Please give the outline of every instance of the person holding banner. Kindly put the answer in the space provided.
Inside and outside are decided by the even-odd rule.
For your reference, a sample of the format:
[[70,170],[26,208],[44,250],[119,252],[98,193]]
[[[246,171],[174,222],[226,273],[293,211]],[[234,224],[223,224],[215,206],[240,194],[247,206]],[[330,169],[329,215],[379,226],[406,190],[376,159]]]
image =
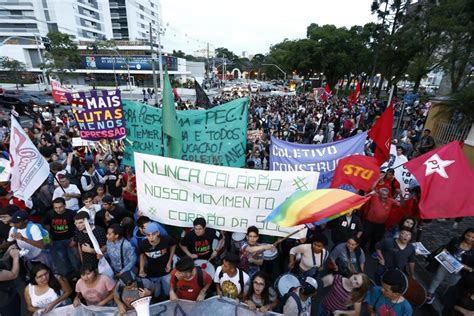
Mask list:
[[161,292],[167,297],[169,293],[169,274],[172,268],[172,260],[175,253],[176,243],[174,240],[167,236],[161,236],[159,226],[155,223],[150,223],[145,229],[146,239],[139,242],[138,248],[140,253],[139,270],[139,276],[143,278],[147,277],[153,281],[156,287],[155,292],[155,296],[159,297]]
[[[224,241],[223,234],[213,229],[206,226],[206,220],[201,217],[194,219],[193,223],[194,229],[188,232],[180,242],[180,247],[186,255],[194,259],[198,259],[212,261],[218,254],[218,250],[222,248]],[[216,249],[212,249],[213,240],[219,241]]]

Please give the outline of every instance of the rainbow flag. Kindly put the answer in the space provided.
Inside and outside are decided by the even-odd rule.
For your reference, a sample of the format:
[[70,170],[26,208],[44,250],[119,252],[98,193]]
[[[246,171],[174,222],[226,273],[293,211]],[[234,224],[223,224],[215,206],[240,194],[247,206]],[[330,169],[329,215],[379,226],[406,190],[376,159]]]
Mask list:
[[309,191],[296,191],[280,205],[264,220],[278,224],[283,227],[290,227],[302,224],[311,223],[321,224],[343,215],[355,209],[359,208],[369,200],[371,196],[361,196],[346,190],[336,189],[321,189]]

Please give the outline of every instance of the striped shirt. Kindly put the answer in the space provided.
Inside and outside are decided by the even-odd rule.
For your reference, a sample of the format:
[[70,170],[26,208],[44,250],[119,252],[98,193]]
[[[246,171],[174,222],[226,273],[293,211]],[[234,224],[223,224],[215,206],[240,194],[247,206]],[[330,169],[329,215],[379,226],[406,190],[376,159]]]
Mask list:
[[331,288],[329,293],[323,298],[322,303],[327,311],[333,312],[337,310],[347,310],[347,303],[350,297],[350,292],[344,289],[342,282],[343,278],[341,275],[337,274],[334,277],[333,285]]

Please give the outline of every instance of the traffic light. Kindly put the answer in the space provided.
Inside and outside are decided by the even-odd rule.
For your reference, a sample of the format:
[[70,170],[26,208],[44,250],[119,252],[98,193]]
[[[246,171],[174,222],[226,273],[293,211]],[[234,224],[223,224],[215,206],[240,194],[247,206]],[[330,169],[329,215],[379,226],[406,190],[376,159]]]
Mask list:
[[51,42],[49,38],[47,37],[41,37],[42,42],[45,48],[45,50],[50,51],[51,49]]

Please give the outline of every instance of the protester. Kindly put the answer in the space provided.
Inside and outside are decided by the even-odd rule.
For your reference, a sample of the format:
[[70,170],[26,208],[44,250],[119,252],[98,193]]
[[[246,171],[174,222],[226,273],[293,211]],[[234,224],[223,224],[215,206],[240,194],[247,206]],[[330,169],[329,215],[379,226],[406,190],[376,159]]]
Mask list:
[[[95,225],[96,214],[102,211],[102,206],[94,202],[94,195],[90,192],[82,195],[82,199],[83,207],[77,212],[81,212],[83,211],[88,213],[89,215],[89,221],[91,225]],[[99,216],[101,218],[103,217],[100,213]]]
[[263,251],[268,250],[276,249],[270,244],[263,245],[258,243],[259,236],[259,232],[258,228],[254,226],[247,227],[247,232],[246,237],[247,241],[241,246],[240,251],[240,260],[239,267],[248,274],[250,278],[259,271],[264,262],[263,257]]
[[365,301],[368,305],[370,313],[376,315],[392,315],[409,316],[413,315],[413,310],[409,302],[404,298],[402,293],[406,291],[408,285],[408,281],[405,275],[399,270],[395,270],[391,269],[386,271],[382,277],[381,286],[374,286],[368,293],[365,299]]
[[329,259],[332,270],[346,277],[350,277],[352,275],[357,273],[364,272],[366,260],[364,252],[359,246],[360,241],[356,236],[351,238],[347,239],[347,241],[338,245],[334,248],[330,254]]
[[443,306],[442,316],[469,315],[474,315],[474,273],[470,272],[465,274],[458,282],[456,285],[450,287],[445,294],[442,299],[444,307]]
[[283,310],[284,315],[294,315],[305,316],[311,314],[312,305],[312,301],[314,297],[316,297],[318,289],[318,282],[314,278],[310,277],[306,277],[303,282],[302,286],[290,291],[289,296],[284,305]]
[[[83,265],[87,263],[91,263],[93,265],[97,265],[100,256],[93,247],[91,237],[87,231],[86,226],[86,220],[88,224],[89,218],[89,214],[86,212],[78,212],[74,218],[74,222],[76,229],[73,239],[73,245],[78,248],[80,258]],[[106,243],[107,239],[105,230],[98,226],[94,225],[90,225],[91,231],[93,236],[96,239],[101,251],[104,252],[106,251]]]
[[251,279],[247,290],[244,299],[245,303],[246,303],[251,311],[256,311],[257,309],[260,313],[264,314],[277,306],[279,302],[275,290],[271,286],[268,278],[264,272],[256,272]]
[[329,274],[321,279],[324,287],[331,286],[329,293],[325,295],[320,305],[319,304],[318,316],[330,316],[334,314],[352,309],[354,315],[360,315],[364,298],[371,286],[371,282],[368,276],[362,273],[358,273],[347,277],[337,274]]
[[328,226],[331,230],[331,239],[334,245],[335,246],[346,241],[349,237],[354,237],[361,238],[363,230],[362,223],[358,215],[351,211],[340,217],[330,222]]
[[167,296],[169,292],[169,274],[172,268],[172,261],[175,253],[176,243],[173,239],[167,236],[161,236],[160,233],[159,226],[155,223],[150,223],[145,229],[146,239],[140,241],[138,247],[140,255],[139,268],[139,276],[143,278],[147,277],[155,283],[155,296],[160,296],[160,292]]
[[227,252],[224,258],[221,266],[217,267],[216,272],[213,279],[216,286],[218,295],[235,299],[243,299],[245,286],[249,281],[249,275],[237,267],[240,261],[238,256],[232,252]]
[[0,262],[0,315],[20,315],[21,311],[21,299],[19,295],[18,291],[15,285],[14,280],[18,277],[20,269],[20,259],[19,252],[16,246],[12,246],[4,253],[12,258],[12,264],[11,269],[7,269],[5,262],[7,259],[6,257],[4,262]]
[[80,270],[80,278],[76,285],[75,291],[77,294],[74,300],[73,305],[76,307],[85,302],[88,306],[107,306],[113,303],[115,283],[114,280],[105,275],[99,274],[95,265],[90,263],[84,263]]
[[75,184],[71,184],[67,174],[60,174],[56,176],[58,177],[60,186],[55,189],[53,195],[53,200],[59,197],[64,198],[66,202],[66,208],[75,211],[79,211],[79,198],[81,197],[81,193],[79,189]]
[[183,299],[193,301],[203,301],[206,297],[207,292],[212,283],[212,277],[206,271],[201,269],[201,267],[195,267],[193,259],[189,257],[183,257],[177,262],[175,267],[170,274],[170,300],[175,301],[179,299]]
[[[466,271],[470,273],[474,272],[474,251],[473,247],[474,243],[474,228],[468,228],[462,235],[461,237],[452,238],[447,245],[443,246],[441,250],[445,250],[451,254],[454,258],[463,264],[463,268],[462,271]],[[435,296],[435,292],[441,283],[446,280],[449,286],[451,286],[457,283],[461,277],[461,273],[449,273],[444,266],[433,260],[437,268],[428,289],[427,299],[427,303],[433,303]]]
[[45,228],[49,230],[52,240],[50,251],[57,270],[61,275],[66,276],[76,277],[79,268],[78,259],[73,246],[73,239],[75,232],[74,218],[76,214],[75,212],[65,207],[66,203],[64,198],[60,197],[53,200],[53,211],[48,213],[44,219]]
[[[288,268],[290,269],[294,269],[296,273],[302,281],[309,276],[313,277],[317,277],[319,272],[324,269],[324,265],[329,255],[328,251],[324,248],[327,244],[327,238],[323,234],[319,234],[308,240],[311,242],[308,244],[304,244],[294,247],[290,250],[290,254]],[[301,259],[298,265],[295,265],[296,259],[296,255],[301,255]]]
[[119,278],[124,273],[128,271],[132,271],[136,263],[137,258],[135,249],[128,240],[123,237],[123,228],[118,224],[113,224],[107,228],[107,234],[106,253],[105,255],[108,260],[109,258],[110,265],[114,272],[116,277]]
[[28,220],[28,213],[24,211],[17,211],[12,216],[10,221],[12,227],[8,238],[9,246],[15,242],[24,254],[22,258],[28,270],[32,269],[32,264],[40,262],[53,269],[53,263],[48,252],[45,251],[45,242],[41,226],[33,223]]
[[67,280],[61,276],[54,275],[49,267],[41,263],[38,263],[33,266],[30,272],[30,283],[25,287],[24,295],[28,311],[37,314],[46,314],[59,306],[64,305],[66,301],[71,294],[72,290]]
[[[210,261],[216,257],[218,253],[218,249],[222,247],[223,242],[224,242],[222,234],[215,230],[210,228],[206,227],[206,222],[204,218],[198,217],[193,221],[193,225],[194,229],[187,233],[181,241],[179,245],[183,252],[188,256],[194,259],[210,260]],[[216,249],[212,249],[213,240],[217,240],[218,242]]]
[[133,310],[131,303],[137,299],[142,298],[148,296],[152,296],[155,291],[155,285],[148,279],[137,278],[132,271],[126,271],[121,275],[117,284],[116,285],[114,293],[114,300],[116,304],[118,309],[119,315],[124,315],[128,311]]

